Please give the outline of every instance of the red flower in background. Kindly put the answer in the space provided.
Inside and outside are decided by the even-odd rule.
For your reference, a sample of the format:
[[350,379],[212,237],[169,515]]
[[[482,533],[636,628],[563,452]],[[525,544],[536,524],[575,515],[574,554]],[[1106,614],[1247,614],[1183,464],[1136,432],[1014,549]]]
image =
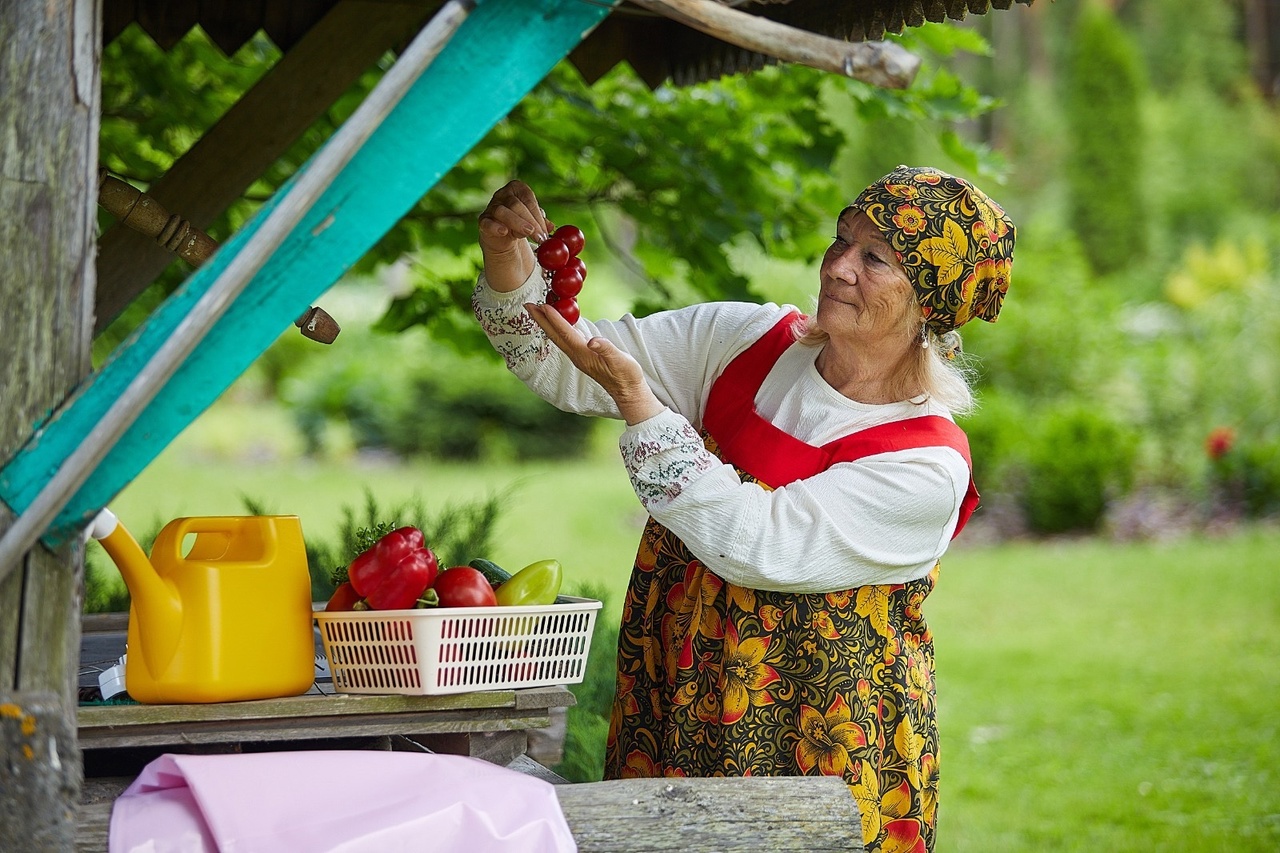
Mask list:
[[1205,450],[1211,460],[1219,460],[1233,448],[1236,437],[1234,429],[1227,427],[1217,427],[1210,432],[1205,441]]

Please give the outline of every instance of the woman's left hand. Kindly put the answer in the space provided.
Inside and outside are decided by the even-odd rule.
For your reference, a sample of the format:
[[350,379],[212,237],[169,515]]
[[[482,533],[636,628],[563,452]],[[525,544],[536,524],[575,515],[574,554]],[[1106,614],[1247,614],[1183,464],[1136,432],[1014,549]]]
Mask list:
[[550,305],[529,303],[525,307],[529,314],[558,348],[562,351],[578,369],[597,382],[615,402],[621,415],[630,426],[657,415],[665,408],[656,397],[644,377],[641,367],[635,359],[603,337],[586,338]]

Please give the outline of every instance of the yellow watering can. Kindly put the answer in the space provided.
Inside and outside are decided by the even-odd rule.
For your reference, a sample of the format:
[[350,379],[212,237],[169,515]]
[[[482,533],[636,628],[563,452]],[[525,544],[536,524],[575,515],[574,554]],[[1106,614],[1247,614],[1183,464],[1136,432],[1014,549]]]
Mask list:
[[[296,516],[201,517],[174,519],[159,532],[149,557],[110,511],[103,509],[90,530],[119,568],[131,595],[124,683],[129,696],[142,703],[198,703],[270,698],[305,693],[314,681],[314,648],[310,584],[300,522]],[[184,555],[184,542],[193,534],[195,539]]]

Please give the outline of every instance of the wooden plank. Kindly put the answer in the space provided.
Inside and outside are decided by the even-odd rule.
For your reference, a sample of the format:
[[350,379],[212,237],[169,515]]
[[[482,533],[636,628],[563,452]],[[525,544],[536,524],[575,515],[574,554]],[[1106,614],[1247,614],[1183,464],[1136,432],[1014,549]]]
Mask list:
[[[345,0],[336,5],[182,156],[148,190],[149,196],[199,229],[207,229],[341,95],[390,48],[403,42],[421,27],[429,8],[440,4],[420,1]],[[99,243],[95,334],[99,333],[175,259],[173,254],[152,240],[116,223],[104,233]]]
[[852,42],[831,38],[738,10],[716,0],[632,0],[637,6],[676,21],[713,37],[748,50],[850,77],[877,86],[902,89],[909,85],[920,67],[920,59],[893,42]]
[[[96,0],[47,4],[0,0],[0,309],[0,459],[7,459],[28,437],[32,420],[42,418],[89,372],[97,145],[100,115],[98,65],[101,13]],[[75,742],[74,713],[83,555],[77,543],[53,553],[38,548],[14,555],[0,589],[0,705],[0,850],[56,850],[70,848],[75,834],[73,818],[81,765]],[[0,506],[0,535],[12,527],[13,515]]]
[[[330,286],[563,57],[610,10],[608,5],[566,0],[484,0],[437,59],[242,294],[104,458],[55,519],[45,540],[53,544],[74,535],[256,359],[306,306]],[[249,225],[228,241],[209,263],[191,276],[53,419],[44,425],[0,473],[0,498],[19,511],[27,508],[54,474],[54,468],[70,455],[167,338],[180,333],[185,316],[272,211],[274,198]]]
[[[864,850],[858,809],[846,785],[837,776],[692,779],[664,778],[556,785],[555,791],[580,853],[688,853],[692,851],[716,851],[720,853],[772,853],[788,851],[857,853]],[[100,801],[80,805],[77,853],[104,853],[112,803]]]
[[237,702],[197,704],[111,705],[81,706],[77,712],[80,727],[106,726],[115,728],[146,727],[172,723],[218,721],[251,721],[284,718],[315,718],[361,714],[365,715],[417,713],[422,714],[441,711],[481,709],[517,709],[514,691],[488,691],[439,696],[422,696],[339,694],[331,696],[297,696]]
[[499,731],[517,731],[545,727],[551,721],[545,713],[530,712],[522,714],[493,710],[461,710],[418,714],[383,714],[296,718],[274,718],[255,720],[210,720],[159,724],[127,730],[106,726],[80,728],[78,733],[81,750],[150,747],[183,747],[194,745],[225,743],[271,743],[391,735],[426,735]]
[[804,851],[808,853],[864,851],[859,813],[851,793],[840,777],[675,778],[632,779],[556,786],[556,793],[581,853],[684,853],[688,851],[716,851],[720,853],[773,853],[777,851]]

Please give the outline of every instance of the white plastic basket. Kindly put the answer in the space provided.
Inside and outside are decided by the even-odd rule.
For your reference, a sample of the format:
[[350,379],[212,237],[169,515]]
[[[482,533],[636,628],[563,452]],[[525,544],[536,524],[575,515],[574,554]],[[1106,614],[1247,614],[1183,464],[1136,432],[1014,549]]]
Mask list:
[[603,604],[597,600],[565,596],[560,603],[541,606],[512,606],[374,611],[319,612],[315,613],[336,691],[349,693],[429,695],[581,683],[596,617]]

